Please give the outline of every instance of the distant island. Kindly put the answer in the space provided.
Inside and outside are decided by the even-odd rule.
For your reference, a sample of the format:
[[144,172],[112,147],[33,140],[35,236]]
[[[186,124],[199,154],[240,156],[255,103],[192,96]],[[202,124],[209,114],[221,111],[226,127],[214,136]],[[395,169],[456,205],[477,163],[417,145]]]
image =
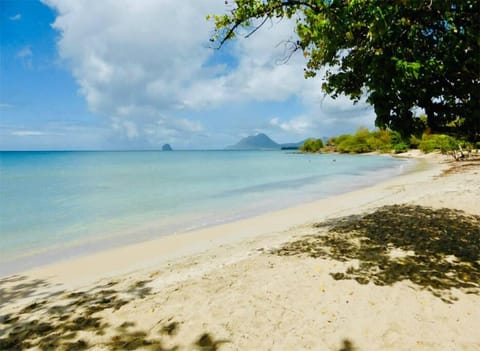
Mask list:
[[164,144],[162,147],[162,151],[173,151],[172,146],[171,148],[170,144]]
[[302,141],[295,143],[291,143],[279,144],[272,140],[270,137],[263,133],[257,133],[259,134],[248,136],[243,138],[238,142],[234,145],[226,147],[226,149],[233,150],[281,150],[279,149],[288,150],[294,150],[298,149],[303,145],[304,141]]

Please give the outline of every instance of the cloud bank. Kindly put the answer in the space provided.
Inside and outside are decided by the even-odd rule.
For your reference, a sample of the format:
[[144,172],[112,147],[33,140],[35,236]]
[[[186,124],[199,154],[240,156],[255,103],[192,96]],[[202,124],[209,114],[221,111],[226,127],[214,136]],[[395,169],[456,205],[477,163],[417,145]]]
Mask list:
[[266,103],[281,103],[292,98],[299,100],[303,109],[295,116],[264,116],[266,125],[274,130],[303,135],[313,129],[342,123],[346,126],[357,124],[359,120],[371,125],[372,111],[368,107],[354,108],[348,99],[332,100],[323,96],[320,89],[321,79],[303,79],[304,57],[296,54],[286,63],[280,64],[288,54],[287,40],[294,40],[293,22],[285,20],[268,23],[249,39],[239,39],[222,49],[230,56],[222,61],[222,55],[210,48],[208,40],[212,33],[213,24],[205,20],[206,14],[225,12],[224,1],[128,0],[42,0],[58,13],[53,26],[61,35],[57,44],[60,57],[69,65],[91,112],[110,118],[112,128],[130,139],[143,138],[152,143],[206,132],[202,116],[229,104]]

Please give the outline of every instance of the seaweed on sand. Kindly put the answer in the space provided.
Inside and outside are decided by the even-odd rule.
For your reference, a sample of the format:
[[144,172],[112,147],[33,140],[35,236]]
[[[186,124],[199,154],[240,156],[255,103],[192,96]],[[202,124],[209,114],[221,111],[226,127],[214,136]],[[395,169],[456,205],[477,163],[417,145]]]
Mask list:
[[332,277],[337,280],[353,279],[362,284],[391,285],[398,281],[409,280],[418,286],[428,290],[446,302],[451,302],[456,299],[448,292],[453,288],[463,289],[467,293],[480,294],[480,216],[467,215],[463,212],[449,209],[435,209],[410,205],[384,206],[369,214],[342,218],[314,225],[314,229],[321,229],[317,233],[287,244],[271,252],[280,256],[305,255],[315,258],[329,258],[344,262],[358,259],[359,265],[350,267],[344,272],[332,272]]

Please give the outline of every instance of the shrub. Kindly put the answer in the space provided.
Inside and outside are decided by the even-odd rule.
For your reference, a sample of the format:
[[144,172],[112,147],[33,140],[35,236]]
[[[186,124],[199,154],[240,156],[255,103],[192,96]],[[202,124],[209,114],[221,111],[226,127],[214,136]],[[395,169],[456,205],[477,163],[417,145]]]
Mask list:
[[383,131],[379,130],[372,132],[365,128],[360,128],[352,135],[344,134],[334,139],[336,150],[343,153],[362,153],[376,151],[388,152],[391,148],[389,131]]
[[384,152],[389,152],[394,151],[395,153],[406,152],[410,147],[410,141],[404,140],[398,132],[387,130],[375,130],[371,132],[365,128],[359,128],[354,135],[344,134],[334,138],[329,139],[328,143],[329,147],[334,149],[336,151],[343,153],[362,153],[375,151]]
[[323,143],[321,139],[307,139],[301,147],[300,150],[304,152],[316,152],[320,151],[323,147]]
[[412,135],[409,141],[410,143],[410,147],[414,149],[418,149],[419,147],[420,142],[421,144],[421,139],[416,136]]
[[370,133],[370,135],[367,140],[368,145],[372,151],[389,152],[392,148],[392,132],[385,130],[377,130]]
[[400,142],[393,145],[393,151],[396,153],[400,153],[408,151],[410,147],[407,143],[403,142]]
[[442,134],[424,134],[421,141],[418,146],[420,150],[426,153],[429,153],[433,151],[438,150],[443,153],[454,150],[458,149],[459,144],[458,140],[450,136]]

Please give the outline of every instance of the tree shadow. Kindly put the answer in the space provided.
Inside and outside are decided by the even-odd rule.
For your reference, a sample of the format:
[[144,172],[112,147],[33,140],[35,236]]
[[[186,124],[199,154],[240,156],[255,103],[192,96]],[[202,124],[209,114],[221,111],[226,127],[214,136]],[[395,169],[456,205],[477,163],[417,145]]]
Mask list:
[[354,351],[357,349],[353,346],[355,345],[348,339],[344,339],[342,342],[342,347],[338,350],[341,351]]
[[158,338],[149,338],[146,332],[139,330],[131,331],[130,329],[135,326],[135,322],[125,322],[117,328],[118,333],[112,337],[110,339],[105,345],[112,350],[135,350],[140,348],[157,351],[175,351],[179,349],[178,345],[167,348],[164,344],[163,340]]
[[93,314],[106,309],[117,310],[128,302],[119,298],[114,290],[99,290],[90,292],[78,292],[64,293],[60,296],[59,303],[52,297],[36,301],[14,313],[8,315],[1,322],[2,327],[0,335],[8,335],[0,339],[0,349],[11,350],[22,350],[27,348],[36,347],[42,350],[52,350],[56,349],[77,350],[87,349],[89,346],[87,342],[81,339],[71,342],[76,338],[78,331],[86,331],[102,336],[109,324]]
[[[155,351],[174,351],[179,349],[179,345],[167,347],[165,341],[170,340],[178,331],[180,324],[171,318],[166,322],[157,324],[158,331],[156,337],[142,330],[134,330],[135,323],[131,321],[125,321],[115,328],[102,318],[99,312],[106,311],[110,314],[115,313],[131,301],[144,298],[153,293],[151,288],[145,285],[150,281],[138,281],[123,289],[113,289],[117,282],[113,281],[106,284],[97,286],[87,291],[70,291],[40,299],[12,313],[0,317],[0,350],[22,350],[30,348],[36,348],[40,350],[58,350],[75,351],[86,350],[93,346],[85,338],[85,332],[100,337],[113,330],[114,334],[100,344],[111,350],[135,350],[140,348]],[[215,340],[205,332],[196,343],[192,344],[190,348],[199,348],[205,351],[215,351],[224,340]],[[23,297],[33,295],[27,290],[45,286],[43,282],[38,284],[23,284],[24,278],[16,278],[22,284],[23,290],[18,293]],[[9,293],[4,296],[16,298],[15,294]],[[9,279],[8,284],[17,283]]]
[[384,206],[369,214],[345,217],[317,224],[313,228],[322,229],[318,233],[287,244],[271,252],[280,256],[305,255],[315,258],[329,258],[344,262],[358,260],[360,264],[351,266],[344,272],[330,273],[335,280],[353,279],[362,284],[391,285],[398,281],[409,280],[418,286],[432,292],[436,296],[447,302],[455,302],[455,297],[451,295],[450,289],[455,288],[462,289],[467,293],[480,294],[480,216],[467,215],[463,212],[449,209],[433,209],[419,206],[405,205]]
[[206,333],[203,333],[195,343],[196,348],[201,351],[215,351],[219,350],[220,345],[231,342],[228,340],[215,340],[210,334]]
[[14,275],[0,279],[0,308],[7,305],[19,300],[26,298],[31,297],[38,293],[41,289],[50,285],[47,281],[39,279],[29,279],[28,277],[21,275]]
[[143,281],[138,281],[130,285],[130,286],[127,291],[129,293],[133,294],[139,298],[143,299],[144,298],[152,293],[152,288],[145,285],[152,281],[150,280],[141,280]]

